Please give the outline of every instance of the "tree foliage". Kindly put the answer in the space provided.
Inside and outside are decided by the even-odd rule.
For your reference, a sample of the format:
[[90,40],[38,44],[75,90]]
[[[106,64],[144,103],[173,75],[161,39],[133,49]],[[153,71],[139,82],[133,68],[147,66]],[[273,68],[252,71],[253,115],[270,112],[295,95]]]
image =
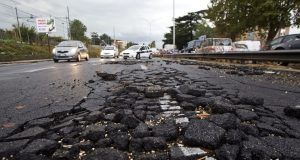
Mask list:
[[267,31],[267,42],[273,39],[281,28],[288,27],[292,25],[299,25],[299,10],[300,4],[299,0],[234,0],[211,0],[211,5],[207,12],[207,17],[215,24],[216,28],[216,33],[221,36],[228,37],[232,38],[233,40],[239,35],[245,32],[250,31]]
[[152,41],[149,45],[150,48],[156,48],[156,42],[154,41]]
[[[175,42],[178,49],[181,49],[185,47],[189,41],[193,40],[198,38],[199,36],[204,35],[212,36],[213,34],[213,30],[212,28],[208,26],[206,21],[203,17],[203,13],[204,12],[201,11],[197,12],[193,12],[183,16],[175,19],[176,25],[176,40]],[[164,44],[172,44],[173,42],[173,28],[172,26],[168,28],[170,28],[170,32],[166,33],[165,33],[164,37],[165,39],[163,40]]]
[[104,42],[109,45],[113,44],[112,43],[112,38],[108,35],[104,33],[105,34],[100,35],[100,37],[99,37],[101,42],[103,43]]
[[97,32],[92,32],[91,35],[91,40],[92,44],[96,45],[100,45],[100,43],[101,41]]
[[71,21],[70,24],[70,28],[71,38],[74,40],[86,41],[87,39],[86,35],[85,37],[85,32],[87,31],[87,27],[79,20],[77,19],[75,19]]
[[126,48],[128,48],[134,45],[137,45],[137,43],[133,42],[128,42],[126,46]]

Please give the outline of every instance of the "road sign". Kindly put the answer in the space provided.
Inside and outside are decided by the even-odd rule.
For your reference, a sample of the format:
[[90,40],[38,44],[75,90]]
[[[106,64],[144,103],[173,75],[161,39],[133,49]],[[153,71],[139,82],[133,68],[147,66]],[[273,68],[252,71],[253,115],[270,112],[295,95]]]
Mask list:
[[49,18],[50,17],[46,18],[38,18],[36,19],[37,31],[39,33],[43,33],[56,32],[55,19],[53,18]]

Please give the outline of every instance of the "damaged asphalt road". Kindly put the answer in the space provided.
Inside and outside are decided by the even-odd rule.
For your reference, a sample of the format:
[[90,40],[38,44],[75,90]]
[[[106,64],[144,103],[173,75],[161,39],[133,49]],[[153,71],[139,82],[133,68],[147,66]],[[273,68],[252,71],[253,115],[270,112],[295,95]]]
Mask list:
[[59,63],[45,62],[30,64],[0,66],[1,111],[0,120],[1,127],[0,136],[0,154],[3,159],[118,159],[197,159],[201,158],[214,159],[300,159],[300,124],[299,119],[300,90],[299,85],[270,83],[273,79],[263,80],[264,75],[262,70],[250,70],[246,68],[227,68],[213,65],[207,66],[193,62],[185,61],[139,60],[119,61],[94,59],[88,62],[74,63]]

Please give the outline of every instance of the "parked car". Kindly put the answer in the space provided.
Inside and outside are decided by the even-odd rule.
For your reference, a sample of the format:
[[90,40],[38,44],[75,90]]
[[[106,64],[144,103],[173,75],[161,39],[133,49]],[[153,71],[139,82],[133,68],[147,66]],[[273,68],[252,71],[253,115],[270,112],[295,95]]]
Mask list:
[[249,51],[248,47],[246,46],[248,45],[237,43],[238,42],[234,42],[233,45],[233,51],[240,52],[242,52]]
[[131,58],[139,59],[143,58],[147,58],[152,59],[152,53],[148,46],[144,45],[134,45],[130,47],[121,53],[121,55],[122,55],[124,59]]
[[259,41],[246,40],[244,41],[238,41],[234,43],[242,44],[246,45],[248,49],[248,51],[260,51],[261,49],[261,42]]
[[291,35],[288,35],[280,37],[277,38],[268,43],[265,47],[265,50],[287,50],[300,49],[300,34],[295,34]]
[[52,51],[53,55],[53,61],[56,63],[60,61],[58,60],[66,60],[70,61],[72,60],[81,61],[81,59],[85,59],[87,61],[89,60],[89,56],[87,47],[80,41],[63,41],[57,45]]
[[107,46],[101,51],[100,56],[100,58],[118,58],[118,53],[119,55],[118,51],[118,48],[114,46]]
[[198,51],[201,53],[223,53],[228,52],[233,50],[232,41],[230,38],[207,38],[201,45],[201,49]]

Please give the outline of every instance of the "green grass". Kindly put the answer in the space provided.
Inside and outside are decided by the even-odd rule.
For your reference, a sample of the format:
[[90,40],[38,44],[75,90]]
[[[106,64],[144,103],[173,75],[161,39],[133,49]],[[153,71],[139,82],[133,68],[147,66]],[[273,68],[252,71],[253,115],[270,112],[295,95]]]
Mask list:
[[[52,57],[52,53],[49,53],[48,46],[46,45],[43,46],[39,45],[31,45],[23,43],[17,43],[14,41],[8,41],[0,40],[0,62],[14,61],[21,60],[30,60],[47,59],[51,59]],[[89,54],[91,58],[95,58],[99,57],[100,50],[101,49],[96,47],[90,46],[89,48],[88,46],[89,52]],[[53,46],[51,46],[49,51],[52,51]]]
[[100,48],[92,47],[94,46],[89,46],[88,48],[89,52],[89,56],[92,58],[99,58],[100,57],[100,53],[101,49]]
[[[33,45],[29,45],[24,43],[17,43],[13,41],[0,41],[0,61],[3,62],[8,61],[27,60],[46,59],[52,58],[52,54],[50,52],[49,54],[48,46]],[[53,47],[51,47],[50,50],[51,51]]]

